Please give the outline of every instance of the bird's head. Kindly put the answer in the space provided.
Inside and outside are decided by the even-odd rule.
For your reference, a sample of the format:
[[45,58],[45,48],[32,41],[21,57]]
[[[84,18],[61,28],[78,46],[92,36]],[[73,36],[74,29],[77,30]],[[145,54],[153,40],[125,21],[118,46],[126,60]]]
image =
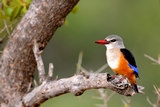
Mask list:
[[114,35],[110,35],[108,36],[103,40],[98,40],[94,43],[105,45],[107,49],[120,48],[125,48],[123,42],[122,38],[120,36]]

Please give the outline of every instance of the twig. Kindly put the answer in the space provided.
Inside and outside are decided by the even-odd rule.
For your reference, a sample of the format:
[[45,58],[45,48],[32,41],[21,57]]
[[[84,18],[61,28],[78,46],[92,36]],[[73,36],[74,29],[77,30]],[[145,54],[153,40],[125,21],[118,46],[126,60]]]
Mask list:
[[104,107],[104,105],[102,104],[95,104],[95,106],[100,107]]
[[5,30],[5,26],[3,29],[0,29],[0,33],[1,33]]
[[85,67],[80,66],[80,70],[84,73],[89,73],[89,71],[84,68]]
[[30,82],[28,87],[27,91],[28,93],[31,89],[32,83]]
[[101,72],[108,67],[108,64],[107,63],[105,64],[96,71],[94,72],[99,73]]
[[15,20],[15,21],[8,25],[6,23],[6,26],[5,25],[4,26],[1,30],[0,28],[0,33],[2,33],[5,29],[6,31],[6,28],[7,26],[8,31],[9,29],[8,28],[14,25],[18,20]]
[[38,45],[35,39],[34,41],[33,50],[34,54],[37,64],[38,71],[39,77],[39,83],[42,83],[45,79],[45,71],[43,62],[40,54],[41,54],[41,51],[39,51]]
[[107,102],[110,100],[115,93],[116,92],[112,92],[107,98]]
[[149,99],[149,97],[147,97],[147,101],[152,107],[156,107],[155,104],[152,103]]
[[115,93],[116,92],[113,92],[108,96],[106,92],[105,93],[104,89],[98,89],[98,91],[100,95],[100,97],[93,97],[100,100],[103,100],[103,104],[96,104],[96,106],[107,107],[108,107],[108,102]]
[[[8,26],[6,22],[6,19],[3,20],[4,24],[4,27],[6,30],[9,36],[10,36],[10,32],[8,28]],[[2,14],[5,15],[5,13],[3,9],[2,10]]]
[[147,102],[153,107],[159,107],[160,101],[160,89],[154,85],[155,86],[153,86],[157,95],[157,102],[155,104],[150,101],[148,96],[147,98]]
[[5,28],[9,36],[11,35],[6,22],[6,19],[3,20],[5,27]]
[[36,88],[38,85],[35,79],[33,81]]
[[80,51],[77,64],[77,68],[76,72],[77,74],[81,71],[81,67],[83,55],[83,53],[84,52]]
[[4,39],[8,36],[7,35],[6,33],[1,39],[0,37],[0,44],[3,43]]
[[160,62],[157,60],[146,54],[143,55],[152,61],[158,64],[160,64]]
[[[82,50],[79,54],[78,60],[76,73],[78,74],[80,71],[87,73],[89,73],[89,71],[87,71],[84,67],[83,68],[81,64],[82,64],[83,53]],[[104,65],[94,72],[99,73],[101,72],[108,67],[108,64],[104,64]]]
[[131,105],[131,100],[127,97],[128,98],[124,97],[126,98],[122,99],[122,101],[124,105],[124,107],[130,107]]
[[48,75],[48,79],[51,80],[53,76],[53,71],[54,73],[53,68],[54,70],[54,65],[51,63],[49,63],[49,68]]
[[83,52],[81,50],[78,57],[78,61],[76,66],[77,66],[76,74],[82,73],[81,74],[85,73],[89,73],[89,71],[88,71],[84,68],[83,68],[81,64],[82,64],[83,54]]
[[154,88],[156,92],[157,96],[157,98],[156,107],[158,107],[160,102],[160,93],[159,88],[154,85]]

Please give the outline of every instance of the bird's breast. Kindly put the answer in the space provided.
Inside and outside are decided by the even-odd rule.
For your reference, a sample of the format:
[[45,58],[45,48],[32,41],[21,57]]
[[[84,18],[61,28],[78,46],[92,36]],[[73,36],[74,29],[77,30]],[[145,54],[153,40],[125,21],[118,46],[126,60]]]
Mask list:
[[119,64],[120,56],[120,50],[118,49],[109,49],[111,50],[107,50],[106,54],[107,58],[108,65],[109,65],[111,69],[117,69]]

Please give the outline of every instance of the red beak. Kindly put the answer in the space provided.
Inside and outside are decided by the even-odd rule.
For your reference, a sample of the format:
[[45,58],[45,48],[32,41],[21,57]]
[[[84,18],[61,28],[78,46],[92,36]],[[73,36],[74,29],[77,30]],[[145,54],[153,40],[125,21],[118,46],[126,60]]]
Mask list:
[[105,40],[98,40],[96,41],[95,42],[95,43],[100,44],[107,44],[109,43]]

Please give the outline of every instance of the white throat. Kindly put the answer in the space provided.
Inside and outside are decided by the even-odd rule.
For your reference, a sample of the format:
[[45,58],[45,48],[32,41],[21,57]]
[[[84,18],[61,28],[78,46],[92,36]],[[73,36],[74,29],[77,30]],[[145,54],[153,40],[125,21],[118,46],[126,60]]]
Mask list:
[[[106,50],[107,62],[111,69],[115,69],[118,68],[120,57],[120,52],[118,48],[111,48],[113,49],[108,49]],[[108,48],[108,47],[107,46],[107,48]]]

